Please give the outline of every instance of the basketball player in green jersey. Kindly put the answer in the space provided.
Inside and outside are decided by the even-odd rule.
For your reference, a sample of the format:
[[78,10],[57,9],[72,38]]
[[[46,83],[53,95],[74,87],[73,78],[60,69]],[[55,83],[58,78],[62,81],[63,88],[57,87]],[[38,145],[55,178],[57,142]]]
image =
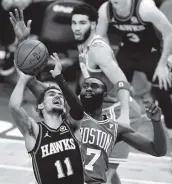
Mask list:
[[[108,162],[109,156],[114,146],[117,142],[124,141],[128,144],[140,151],[144,152],[157,157],[162,156],[166,153],[166,141],[165,134],[162,127],[161,116],[161,109],[153,104],[149,104],[146,109],[147,116],[151,119],[154,131],[154,137],[152,141],[137,133],[126,125],[119,124],[113,120],[108,118],[102,114],[103,101],[105,96],[107,95],[107,88],[105,83],[99,79],[90,77],[90,78],[85,79],[83,84],[81,88],[80,99],[82,103],[83,107],[78,102],[76,95],[72,91],[67,89],[67,85],[61,73],[62,68],[59,61],[58,56],[54,54],[53,58],[56,63],[56,65],[53,71],[50,71],[52,75],[56,80],[63,92],[67,100],[69,100],[69,97],[76,98],[75,101],[76,107],[72,113],[72,117],[82,122],[77,124],[81,124],[80,133],[81,131],[81,149],[83,157],[84,162],[85,176],[85,183],[90,184],[101,184],[106,182],[106,172],[108,169]],[[74,98],[73,101],[74,104]]]
[[[92,77],[96,77],[102,80],[107,86],[108,95],[105,97],[103,105],[103,113],[109,117],[114,120],[120,116],[120,118],[116,121],[129,124],[123,120],[121,122],[121,116],[125,116],[125,106],[123,110],[123,103],[127,103],[126,99],[124,95],[128,94],[126,90],[129,90],[126,78],[117,63],[113,52],[109,45],[99,36],[96,33],[96,26],[98,19],[98,14],[96,10],[92,7],[88,5],[89,6],[81,6],[75,7],[72,13],[72,23],[71,27],[74,34],[75,39],[78,45],[78,49],[80,53],[79,58],[80,56],[80,65],[84,78]],[[128,156],[129,152],[129,146],[122,142],[119,142],[114,148],[111,154],[110,158],[115,158],[118,163],[111,165],[116,169],[120,162],[124,162]],[[130,113],[131,127],[135,129],[135,130],[139,127],[140,123],[140,108],[134,100],[130,96],[130,107],[129,109]],[[117,101],[117,96],[120,96],[119,101]],[[122,99],[122,105],[120,105]]]

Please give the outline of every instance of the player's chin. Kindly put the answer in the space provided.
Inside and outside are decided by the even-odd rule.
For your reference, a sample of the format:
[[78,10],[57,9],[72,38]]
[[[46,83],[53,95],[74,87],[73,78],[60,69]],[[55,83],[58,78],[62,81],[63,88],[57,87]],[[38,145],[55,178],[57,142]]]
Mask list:
[[75,40],[78,41],[82,41],[83,40],[83,36],[79,35],[75,35]]
[[64,110],[64,107],[61,105],[54,105],[53,107],[53,111],[57,111],[55,112],[59,111],[60,111],[60,112]]

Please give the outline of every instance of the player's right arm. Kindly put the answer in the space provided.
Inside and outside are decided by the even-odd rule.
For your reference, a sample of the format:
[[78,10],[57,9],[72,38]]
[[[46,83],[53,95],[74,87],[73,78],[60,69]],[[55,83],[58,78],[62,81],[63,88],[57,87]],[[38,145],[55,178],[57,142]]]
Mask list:
[[151,119],[153,127],[153,132],[154,132],[153,136],[153,140],[149,139],[146,137],[136,132],[130,128],[129,128],[119,125],[118,134],[118,139],[116,140],[124,141],[130,145],[131,146],[138,150],[157,157],[163,156],[166,154],[167,148],[165,132],[162,125],[161,118],[161,111],[159,107],[154,104],[149,104],[146,109],[147,116]]
[[51,70],[50,73],[51,73],[53,78],[55,78],[57,83],[61,89],[65,98],[66,99],[68,104],[70,108],[70,113],[71,117],[75,120],[82,120],[82,119],[84,116],[84,109],[82,105],[82,104],[77,96],[70,88],[65,81],[65,80],[62,74],[61,75],[62,67],[60,61],[57,54],[55,52],[51,57],[55,62],[55,66],[54,70]]
[[96,30],[97,34],[104,38],[107,43],[109,43],[109,39],[107,34],[109,25],[109,22],[107,12],[107,7],[108,1],[104,3],[103,3],[99,9],[98,14],[99,12],[99,17],[97,26]]
[[[19,10],[15,9],[15,16],[12,12],[8,13],[10,14],[10,20],[14,30],[16,37],[18,40],[18,45],[25,40],[30,36],[31,26],[31,20],[28,20],[27,25],[25,24],[24,19],[23,11],[21,10],[17,11]],[[38,100],[39,96],[41,93],[47,86],[39,81],[36,80],[36,78],[32,78],[27,84],[27,86]]]
[[15,121],[15,122],[23,136],[24,136],[25,140],[29,137],[36,137],[38,133],[38,126],[36,122],[30,117],[28,115],[25,110],[21,105],[22,105],[24,92],[27,82],[29,81],[31,77],[29,76],[27,76],[22,73],[21,73],[18,81],[11,95],[9,102],[9,107],[12,115]]
[[22,10],[18,11],[19,10],[15,9],[15,17],[12,12],[8,13],[10,14],[10,21],[13,27],[16,37],[18,40],[18,44],[19,44],[23,41],[27,39],[30,35],[31,28],[31,24],[32,20],[28,20],[27,25],[25,24],[24,19],[23,11]]

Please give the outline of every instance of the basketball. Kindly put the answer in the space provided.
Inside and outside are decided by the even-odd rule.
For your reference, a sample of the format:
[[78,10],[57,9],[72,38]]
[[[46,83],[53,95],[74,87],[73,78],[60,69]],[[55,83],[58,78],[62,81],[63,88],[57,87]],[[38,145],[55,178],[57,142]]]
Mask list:
[[39,73],[45,68],[48,61],[48,57],[49,57],[48,51],[45,45],[41,42],[37,40],[32,40],[30,39],[26,40],[19,45],[14,57],[16,65],[23,73],[31,75],[35,75]]

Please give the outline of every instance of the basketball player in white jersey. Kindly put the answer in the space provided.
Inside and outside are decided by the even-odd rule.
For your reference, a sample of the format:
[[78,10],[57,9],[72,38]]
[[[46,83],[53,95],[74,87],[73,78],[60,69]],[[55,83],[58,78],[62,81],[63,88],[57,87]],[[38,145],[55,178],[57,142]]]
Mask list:
[[[72,13],[72,23],[71,27],[74,34],[75,39],[78,45],[78,49],[80,53],[80,65],[84,78],[92,77],[96,77],[100,79],[107,84],[108,91],[108,95],[104,100],[103,109],[103,113],[112,119],[118,118],[117,122],[129,124],[128,116],[130,110],[130,119],[134,118],[134,122],[131,121],[131,126],[136,129],[138,128],[140,121],[140,108],[134,100],[130,98],[130,109],[128,109],[129,85],[127,81],[125,76],[119,67],[117,63],[113,52],[109,45],[106,43],[104,41],[100,36],[96,35],[96,28],[98,17],[98,13],[93,7],[84,5],[84,6],[80,5],[75,8]],[[112,166],[116,169],[120,162],[125,160],[128,156],[129,150],[129,146],[122,142],[115,146],[111,155],[110,158],[116,158],[118,161],[118,163]],[[119,101],[115,98],[118,97]]]

